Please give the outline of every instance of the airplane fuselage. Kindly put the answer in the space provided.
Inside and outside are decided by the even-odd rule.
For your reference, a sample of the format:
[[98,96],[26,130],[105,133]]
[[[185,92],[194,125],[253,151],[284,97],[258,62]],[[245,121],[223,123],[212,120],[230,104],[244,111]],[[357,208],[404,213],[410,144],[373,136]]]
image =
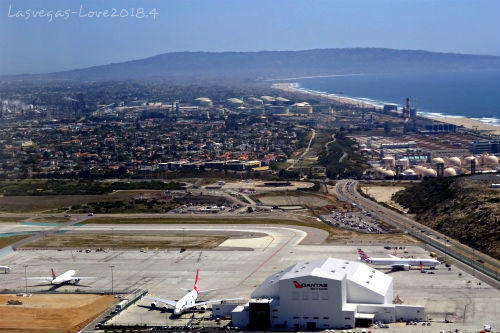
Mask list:
[[198,297],[198,291],[194,290],[189,291],[189,292],[176,302],[174,309],[174,315],[179,315],[185,311],[187,309],[193,307]]
[[[419,266],[434,267],[440,264],[439,260],[431,259],[416,259],[410,258],[406,259],[400,258],[368,258],[368,263],[375,265],[388,266],[404,266],[402,265]],[[361,258],[357,258],[361,261],[366,262],[366,261]]]
[[70,282],[73,280],[73,276],[74,276],[76,272],[73,270],[69,270],[64,273],[54,278],[51,282],[52,284],[56,285],[65,283]]

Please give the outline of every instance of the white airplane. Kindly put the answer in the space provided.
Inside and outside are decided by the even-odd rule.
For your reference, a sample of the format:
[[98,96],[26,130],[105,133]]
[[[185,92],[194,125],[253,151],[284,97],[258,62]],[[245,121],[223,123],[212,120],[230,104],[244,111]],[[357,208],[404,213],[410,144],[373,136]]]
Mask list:
[[1,271],[5,274],[7,274],[13,269],[7,266],[0,266],[0,271]]
[[362,250],[363,249],[358,249],[358,254],[361,256],[357,258],[359,261],[363,261],[370,264],[377,265],[386,266],[390,266],[395,269],[410,270],[412,266],[416,266],[421,268],[424,266],[430,267],[434,267],[441,264],[438,260],[434,259],[430,259],[408,258],[410,259],[399,258],[393,255],[389,255],[391,258],[371,258],[366,255]]
[[177,301],[164,299],[156,297],[150,296],[146,296],[145,298],[153,301],[151,304],[151,308],[155,309],[158,305],[157,302],[163,303],[162,309],[167,310],[169,305],[173,310],[174,315],[179,315],[186,311],[190,309],[198,306],[203,307],[209,304],[223,301],[228,300],[233,300],[238,299],[221,299],[211,300],[200,302],[195,302],[200,293],[208,292],[215,289],[200,291],[197,286],[199,270],[196,271],[196,277],[194,285],[193,290],[190,290],[182,288],[180,289],[187,291],[187,294]]
[[85,279],[96,279],[96,277],[82,277],[74,276],[76,272],[73,270],[69,270],[58,276],[57,277],[53,269],[51,269],[51,272],[52,276],[50,277],[29,277],[25,279],[32,280],[37,280],[46,281],[54,285],[59,285],[74,282],[72,283],[77,284],[80,280]]

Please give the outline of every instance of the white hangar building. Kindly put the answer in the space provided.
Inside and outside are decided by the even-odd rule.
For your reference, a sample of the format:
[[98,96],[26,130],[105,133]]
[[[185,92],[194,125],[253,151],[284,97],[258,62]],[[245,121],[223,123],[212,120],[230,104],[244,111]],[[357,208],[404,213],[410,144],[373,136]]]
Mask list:
[[391,277],[363,263],[330,258],[320,260],[298,263],[268,277],[251,295],[252,299],[248,304],[236,307],[231,313],[233,325],[255,329],[275,328],[312,329],[337,328],[348,328],[368,326],[374,321],[391,322],[399,320],[424,320],[424,307],[393,304],[393,281]]

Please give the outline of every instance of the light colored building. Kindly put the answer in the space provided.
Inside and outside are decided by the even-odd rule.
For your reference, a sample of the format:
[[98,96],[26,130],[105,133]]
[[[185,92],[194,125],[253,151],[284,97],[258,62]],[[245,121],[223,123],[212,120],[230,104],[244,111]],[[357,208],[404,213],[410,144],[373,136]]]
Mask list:
[[391,277],[363,263],[330,258],[320,260],[301,262],[269,276],[251,295],[252,299],[248,304],[233,309],[233,325],[253,329],[279,328],[300,329],[352,328],[356,326],[367,326],[375,321],[392,322],[399,320],[412,320],[419,321],[424,320],[424,307],[407,305],[393,304],[393,281]]
[[211,99],[204,97],[200,97],[195,100],[198,106],[205,107],[209,108],[213,107],[213,103]]

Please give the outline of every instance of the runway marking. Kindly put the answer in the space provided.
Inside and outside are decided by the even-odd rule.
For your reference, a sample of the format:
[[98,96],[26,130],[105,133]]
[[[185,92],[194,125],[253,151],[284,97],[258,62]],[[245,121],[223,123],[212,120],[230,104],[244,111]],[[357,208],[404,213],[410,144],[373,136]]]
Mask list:
[[263,262],[259,265],[248,275],[237,285],[240,286],[247,280],[256,272],[266,264],[279,252],[293,239],[294,239],[296,235],[294,232],[293,235],[281,246],[271,255]]

